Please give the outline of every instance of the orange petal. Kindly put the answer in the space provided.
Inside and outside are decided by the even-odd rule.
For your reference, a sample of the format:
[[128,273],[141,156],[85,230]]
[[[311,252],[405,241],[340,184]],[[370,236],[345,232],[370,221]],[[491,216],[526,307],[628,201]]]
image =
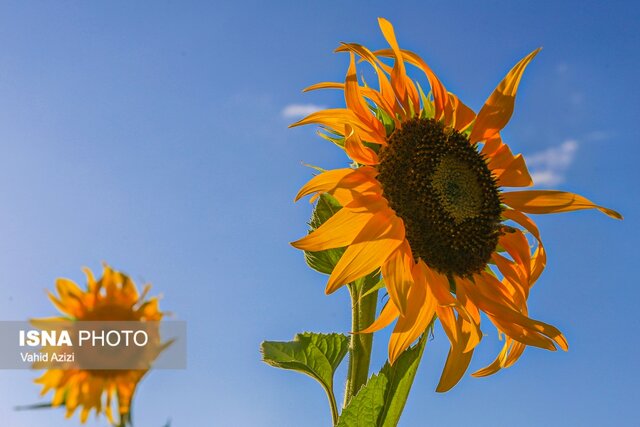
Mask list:
[[538,245],[532,259],[531,276],[529,282],[529,286],[532,286],[539,277],[546,266],[546,255],[539,231],[535,223],[528,217],[519,211],[509,209],[504,210],[502,215],[506,218],[511,220],[517,223],[523,227],[533,235],[537,239]]
[[537,54],[542,48],[538,48],[529,54],[513,67],[487,100],[479,112],[470,136],[470,142],[473,143],[489,139],[502,129],[507,124],[513,113],[517,89],[524,70],[529,63]]
[[372,194],[381,194],[381,189],[379,184],[374,178],[378,172],[374,169],[366,166],[355,169],[348,168],[331,170],[322,173],[314,177],[305,184],[300,190],[296,196],[296,201],[305,196],[311,194],[328,193],[335,197],[341,205],[346,205],[357,198]]
[[[507,187],[523,187],[533,185],[533,181],[529,173],[524,160],[521,154],[514,156],[509,147],[501,141],[500,136],[494,137],[484,145],[482,153],[488,157],[487,164],[489,168],[497,179],[500,186]],[[498,146],[493,145],[498,141]]]
[[384,135],[381,135],[367,123],[361,121],[355,113],[349,109],[326,109],[311,114],[297,122],[290,125],[289,127],[295,127],[310,124],[318,124],[326,127],[339,134],[343,131],[346,124],[352,125],[356,131],[360,134],[363,139],[367,141],[382,144],[387,144]]
[[[438,120],[442,118],[446,111],[451,110],[448,94],[444,86],[440,81],[435,74],[422,58],[413,52],[403,49],[401,51],[404,60],[416,66],[424,72],[429,82],[433,94],[435,110],[435,118]],[[375,54],[384,57],[396,57],[392,49],[384,49],[375,52]]]
[[[456,332],[455,335],[457,339],[451,340],[451,332],[447,332],[450,338],[451,344],[446,363],[436,390],[438,392],[446,392],[455,386],[463,376],[467,369],[471,360],[474,348],[479,342],[481,338],[481,333],[477,324],[467,321],[463,316],[459,315],[456,320],[455,325]],[[459,297],[465,301],[466,306],[471,308],[471,302],[466,299],[463,286],[458,288]],[[449,314],[445,315],[446,323],[450,323],[453,312],[451,310]],[[474,305],[475,313],[479,322],[479,313]],[[446,325],[445,331],[452,327]],[[444,314],[440,309],[439,314]]]
[[397,127],[400,125],[395,113],[400,113],[393,88],[386,75],[385,72],[390,73],[392,69],[378,59],[370,50],[363,46],[355,43],[344,43],[335,51],[339,52],[344,51],[349,51],[357,54],[372,65],[378,77],[378,80],[380,92],[372,91],[379,95],[377,100],[370,97],[379,107],[383,108],[394,121]]
[[308,251],[320,251],[330,249],[343,247],[351,244],[358,235],[367,225],[373,218],[375,214],[367,213],[354,213],[348,209],[342,208],[318,228],[306,236],[298,240],[291,243],[291,245],[298,249]]
[[449,340],[452,345],[459,341],[458,333],[456,323],[456,319],[455,312],[452,307],[446,306],[436,305],[436,313],[445,332]]
[[380,28],[386,40],[389,44],[393,52],[393,56],[395,60],[393,68],[391,72],[391,83],[397,97],[400,101],[408,117],[412,117],[418,110],[420,104],[418,92],[412,82],[407,76],[402,53],[397,42],[392,24],[384,18],[378,18]]
[[402,353],[405,350],[424,332],[433,319],[436,311],[437,304],[435,298],[431,295],[426,286],[424,275],[420,269],[414,266],[413,272],[415,285],[410,288],[406,315],[399,317],[390,339],[389,344],[389,363],[393,364]]
[[456,95],[449,93],[449,99],[451,107],[452,113],[451,123],[447,124],[450,126],[459,131],[463,131],[472,123],[476,116],[473,110],[460,101]]
[[374,117],[360,91],[360,85],[358,84],[356,72],[355,59],[354,54],[350,52],[350,63],[345,80],[345,87],[344,91],[347,108],[353,111],[362,123],[364,123],[379,134],[379,139],[385,140],[386,136],[386,132],[382,123]]
[[525,344],[537,346],[551,350],[555,349],[552,344],[548,343],[547,339],[552,340],[566,351],[568,347],[567,341],[558,329],[546,323],[532,319],[499,300],[495,298],[495,293],[491,293],[493,287],[503,287],[502,283],[487,273],[476,276],[477,284],[463,280],[459,282],[476,305],[488,315],[490,319],[499,329],[512,338]]
[[459,304],[451,293],[449,282],[447,277],[430,268],[422,261],[419,262],[420,266],[422,269],[425,276],[427,285],[438,302],[439,305],[444,306],[455,306]]
[[378,214],[356,238],[353,244],[348,247],[330,276],[325,292],[329,295],[341,286],[365,275],[382,266],[393,252],[401,245],[405,238],[405,232],[402,220],[394,215],[382,215]]
[[345,149],[349,157],[360,164],[371,165],[375,165],[379,163],[378,156],[375,151],[363,144],[357,133],[355,133],[350,125],[345,125],[345,135],[347,135],[345,142]]
[[382,267],[382,272],[389,295],[395,306],[399,309],[401,314],[405,316],[409,289],[414,284],[412,272],[413,258],[408,242],[405,240],[399,248],[393,253]]
[[358,332],[359,333],[372,333],[382,329],[388,326],[392,322],[399,316],[399,311],[393,303],[394,302],[389,301],[383,308],[379,316],[370,326],[365,329]]
[[448,391],[458,383],[468,368],[474,351],[463,352],[463,347],[451,345],[446,362],[437,387],[435,392],[443,393]]
[[571,211],[589,209],[597,209],[609,216],[618,219],[622,219],[622,215],[615,211],[595,204],[589,200],[582,196],[572,193],[553,190],[531,190],[527,191],[506,192],[502,194],[502,198],[503,202],[512,208],[527,213],[540,214],[566,212]]
[[531,257],[529,244],[523,233],[519,230],[515,230],[512,232],[507,232],[501,235],[498,243],[505,248],[519,267],[521,268],[525,275],[526,280],[525,284],[528,287],[529,278],[531,274]]
[[489,365],[471,374],[476,377],[483,377],[488,376],[494,374],[500,370],[505,365],[508,353],[511,346],[514,341],[508,338],[507,338],[504,345],[502,349],[494,361]]

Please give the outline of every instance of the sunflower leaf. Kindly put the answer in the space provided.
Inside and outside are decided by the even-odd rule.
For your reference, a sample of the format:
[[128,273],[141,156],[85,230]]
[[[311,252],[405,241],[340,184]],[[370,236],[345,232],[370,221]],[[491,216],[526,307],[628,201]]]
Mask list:
[[408,395],[416,374],[426,342],[426,332],[420,339],[417,344],[403,352],[394,365],[385,364],[380,373],[388,379],[388,386],[384,397],[385,405],[376,425],[382,427],[395,427],[398,423],[407,399]]
[[331,404],[335,407],[335,398],[333,390],[333,378],[336,369],[347,353],[350,339],[344,335],[335,333],[324,334],[305,332],[295,336],[293,341],[285,342],[266,341],[261,344],[261,351],[264,362],[275,367],[297,371],[308,375],[317,380],[326,392]]
[[[313,269],[321,273],[327,274],[331,274],[335,266],[338,262],[344,252],[344,248],[337,248],[317,252],[305,251],[304,254],[307,264]],[[320,195],[315,207],[309,224],[312,231],[319,227],[338,211],[342,208],[338,201],[333,197],[325,193]]]
[[371,377],[367,382],[349,402],[342,412],[338,422],[337,427],[366,427],[375,426],[382,412],[385,405],[385,396],[389,381],[384,374],[378,374]]

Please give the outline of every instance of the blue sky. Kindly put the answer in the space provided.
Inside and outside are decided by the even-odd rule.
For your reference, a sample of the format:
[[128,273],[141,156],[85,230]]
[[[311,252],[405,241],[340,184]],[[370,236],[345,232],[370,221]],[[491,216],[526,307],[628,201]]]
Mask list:
[[[505,425],[631,425],[635,422],[640,320],[635,313],[639,291],[635,255],[638,236],[638,136],[639,6],[633,2],[566,1],[562,2],[455,1],[374,2],[246,2],[242,4],[203,2],[13,2],[0,4],[0,246],[0,320],[15,320],[56,314],[45,295],[60,275],[82,281],[81,266],[98,269],[102,260],[154,286],[152,291],[163,295],[162,307],[189,324],[189,363],[187,371],[153,371],[139,387],[134,409],[137,426],[155,427],[172,418],[175,426],[326,426],[331,422],[322,390],[309,378],[262,365],[258,349],[261,340],[289,340],[297,331],[349,331],[347,290],[324,296],[324,277],[306,268],[300,253],[287,244],[305,233],[310,205],[291,201],[297,190],[312,174],[303,161],[329,168],[346,165],[343,153],[316,136],[313,127],[287,130],[297,111],[316,106],[339,107],[343,101],[338,92],[300,94],[311,83],[344,79],[348,57],[331,53],[340,41],[355,41],[374,48],[385,46],[375,20],[382,15],[394,23],[401,46],[420,52],[447,86],[476,111],[510,67],[535,47],[545,47],[525,73],[512,119],[504,134],[514,151],[530,156],[539,183],[582,194],[625,214],[625,222],[616,222],[597,212],[578,212],[537,218],[550,257],[547,270],[531,293],[531,315],[560,327],[571,343],[568,354],[529,348],[516,366],[486,379],[465,378],[451,392],[441,395],[434,392],[449,344],[439,329],[429,344],[401,425],[476,426]],[[0,371],[0,417],[4,426],[77,426],[77,418],[65,422],[62,411],[14,412],[15,405],[39,402],[31,371]],[[487,321],[484,340],[471,365],[472,371],[492,361],[501,346]],[[385,333],[376,338],[374,366],[381,366],[386,354]],[[91,421],[88,426],[106,426],[105,421]]]

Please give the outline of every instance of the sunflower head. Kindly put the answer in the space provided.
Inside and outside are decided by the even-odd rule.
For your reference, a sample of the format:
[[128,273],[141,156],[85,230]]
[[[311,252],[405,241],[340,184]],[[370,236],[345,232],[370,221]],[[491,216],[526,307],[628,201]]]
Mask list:
[[484,269],[497,245],[502,208],[497,184],[483,157],[474,145],[470,144],[466,135],[433,119],[415,118],[404,122],[402,128],[393,132],[388,139],[388,144],[381,148],[379,155],[378,180],[390,207],[403,219],[407,239],[411,245],[414,258],[421,259],[440,272],[448,275],[469,276]]
[[[361,333],[373,332],[397,321],[389,342],[389,359],[391,363],[438,318],[452,345],[437,391],[446,391],[460,381],[483,334],[480,329],[480,311],[484,312],[506,341],[502,351],[493,363],[473,375],[484,376],[514,364],[528,345],[551,350],[569,348],[560,330],[529,317],[527,302],[529,291],[546,266],[546,255],[539,230],[527,214],[554,213],[593,208],[620,220],[622,215],[573,193],[548,190],[506,191],[510,188],[534,185],[522,155],[514,155],[500,134],[513,113],[516,93],[525,69],[541,49],[536,49],[520,60],[497,86],[477,114],[447,90],[421,56],[399,47],[393,26],[386,20],[379,18],[380,29],[390,48],[373,51],[357,43],[343,43],[336,51],[350,54],[350,62],[344,82],[322,82],[307,89],[336,89],[344,91],[345,107],[318,111],[292,125],[320,124],[322,136],[340,146],[352,162],[351,167],[322,172],[304,185],[296,198],[329,194],[343,207],[307,236],[292,243],[296,248],[311,252],[345,248],[330,274],[326,289],[327,294],[374,271],[380,271],[390,299],[375,322]],[[371,66],[377,77],[377,87],[359,83],[356,70],[357,58]],[[407,74],[406,67],[414,66],[423,72],[432,90],[427,96]]]
[[[63,322],[67,324],[79,321],[122,321],[159,322],[164,315],[159,309],[157,297],[146,297],[151,285],[146,285],[141,294],[129,275],[117,271],[105,264],[102,277],[97,280],[88,268],[83,269],[88,281],[85,290],[69,279],[57,279],[56,284],[57,295],[49,292],[49,297],[58,310],[62,313],[62,317],[33,320],[37,324]],[[53,406],[65,405],[66,409],[66,416],[71,417],[77,409],[81,408],[80,419],[85,423],[91,411],[95,410],[96,415],[104,414],[113,425],[113,403],[117,406],[120,425],[126,425],[130,420],[130,408],[136,386],[146,373],[146,369],[117,370],[63,369],[49,369],[34,382],[42,385],[42,396],[52,389],[54,393],[52,402]],[[153,354],[144,357],[155,358],[162,348],[156,346]]]

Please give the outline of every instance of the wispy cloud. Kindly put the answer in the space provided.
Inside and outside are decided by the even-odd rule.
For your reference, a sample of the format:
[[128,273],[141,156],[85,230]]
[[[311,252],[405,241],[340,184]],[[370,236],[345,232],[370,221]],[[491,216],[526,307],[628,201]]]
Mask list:
[[301,118],[317,111],[324,109],[325,107],[320,105],[312,104],[290,104],[285,107],[282,111],[282,116],[285,118]]
[[528,166],[530,167],[533,180],[536,185],[547,186],[552,186],[563,182],[565,178],[565,174],[574,159],[578,146],[578,141],[571,139],[565,141],[561,144],[533,154],[526,157]]

